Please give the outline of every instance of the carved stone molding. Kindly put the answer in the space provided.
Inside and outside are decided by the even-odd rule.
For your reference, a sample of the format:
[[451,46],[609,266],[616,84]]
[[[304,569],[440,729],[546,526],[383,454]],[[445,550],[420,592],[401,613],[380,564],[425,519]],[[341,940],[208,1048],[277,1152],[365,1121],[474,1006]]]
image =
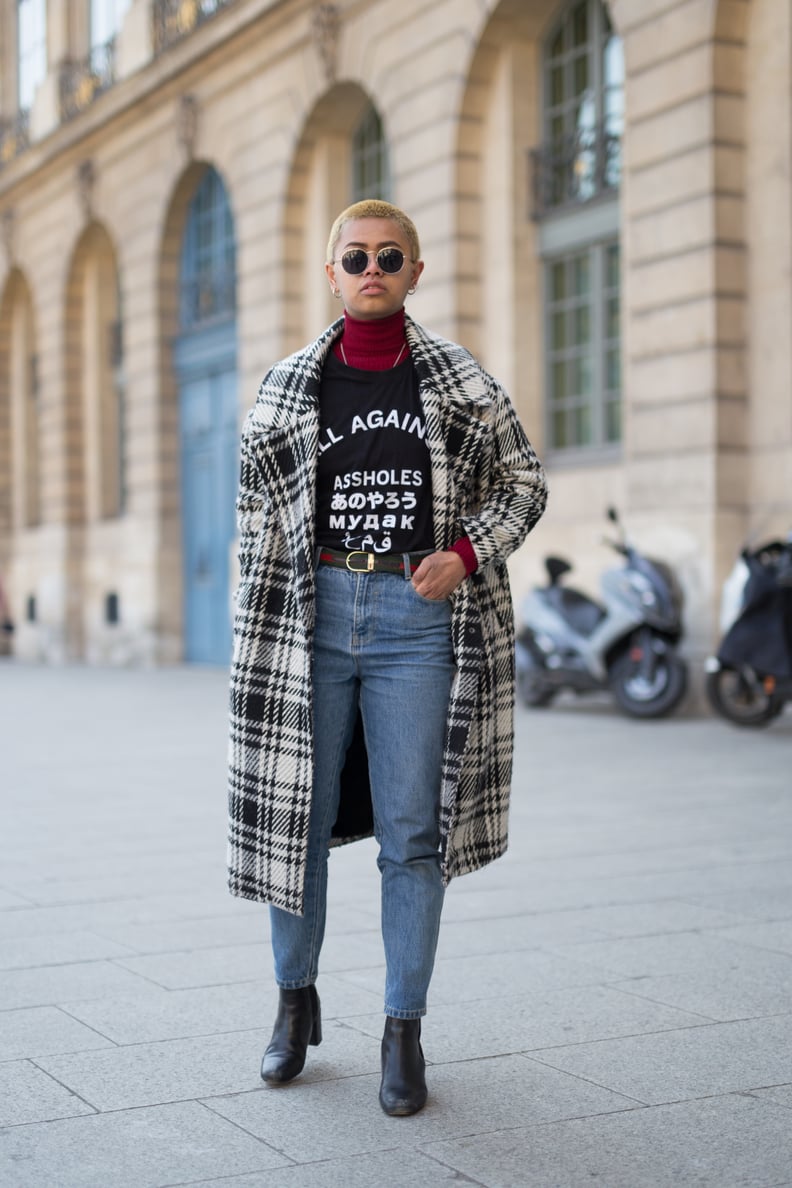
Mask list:
[[314,9],[313,20],[313,34],[318,54],[322,63],[326,81],[329,84],[335,81],[337,74],[337,61],[340,26],[340,13],[337,5],[330,3],[317,3]]
[[89,222],[93,219],[96,176],[94,162],[88,158],[79,163],[77,170],[77,184],[80,202],[85,221]]
[[190,94],[185,94],[180,97],[177,115],[177,133],[179,142],[188,161],[193,159],[195,155],[195,149],[198,127],[198,107],[196,97]]
[[6,208],[0,217],[0,237],[5,255],[7,267],[11,270],[14,260],[14,248],[15,216],[13,208]]

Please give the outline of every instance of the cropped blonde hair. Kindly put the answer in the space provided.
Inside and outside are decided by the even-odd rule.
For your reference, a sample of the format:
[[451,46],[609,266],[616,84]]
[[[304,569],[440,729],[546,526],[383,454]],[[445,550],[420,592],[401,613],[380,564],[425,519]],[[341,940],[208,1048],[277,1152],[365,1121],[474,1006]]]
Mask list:
[[377,199],[364,199],[353,204],[341,212],[335,220],[331,229],[327,246],[327,263],[333,263],[335,250],[345,224],[356,219],[371,218],[390,219],[399,226],[407,238],[412,259],[416,261],[420,259],[420,245],[417,230],[411,219],[399,208],[383,200]]

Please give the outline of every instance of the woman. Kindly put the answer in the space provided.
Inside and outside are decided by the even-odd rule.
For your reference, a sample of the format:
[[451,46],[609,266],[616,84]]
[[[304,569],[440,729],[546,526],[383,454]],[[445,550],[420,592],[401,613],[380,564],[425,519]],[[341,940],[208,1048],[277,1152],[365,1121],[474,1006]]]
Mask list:
[[262,1063],[262,1078],[272,1085],[290,1081],[303,1069],[308,1045],[321,1041],[320,1005],[315,983],[325,925],[328,846],[374,834],[379,844],[382,931],[386,966],[380,1105],[389,1116],[420,1111],[427,1097],[420,1031],[435,955],[444,889],[451,877],[479,868],[504,852],[512,753],[513,623],[506,560],[543,513],[546,497],[544,474],[504,392],[463,347],[432,336],[404,313],[404,301],[423,273],[417,230],[402,210],[376,199],[343,210],[330,232],[325,269],[333,294],[344,301],[344,314],[313,343],[270,369],[244,427],[239,498],[240,568],[231,692],[230,885],[232,893],[270,903],[275,975],[281,993],[274,1031]]

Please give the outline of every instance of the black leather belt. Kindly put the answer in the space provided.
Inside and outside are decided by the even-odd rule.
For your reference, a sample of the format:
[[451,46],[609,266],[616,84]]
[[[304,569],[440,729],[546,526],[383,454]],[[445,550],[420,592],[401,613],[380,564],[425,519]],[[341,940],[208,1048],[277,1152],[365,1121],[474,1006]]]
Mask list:
[[358,573],[382,572],[405,575],[405,566],[409,566],[409,572],[411,576],[428,553],[380,554],[358,550],[347,552],[337,551],[321,547],[318,551],[318,562]]

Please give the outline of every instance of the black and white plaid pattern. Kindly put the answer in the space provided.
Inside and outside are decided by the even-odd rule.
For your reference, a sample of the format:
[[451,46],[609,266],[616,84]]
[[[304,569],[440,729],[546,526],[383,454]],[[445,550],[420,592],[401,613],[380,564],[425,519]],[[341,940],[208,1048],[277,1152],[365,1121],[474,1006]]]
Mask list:
[[[238,512],[240,579],[237,595],[230,697],[229,884],[233,894],[270,903],[295,913],[301,912],[312,781],[311,655],[314,618],[315,484],[319,421],[318,402],[323,362],[344,324],[339,319],[311,345],[275,365],[266,376],[243,430]],[[435,545],[440,550],[467,534],[476,552],[479,567],[453,594],[452,632],[457,668],[450,704],[441,801],[444,881],[481,867],[505,851],[513,742],[514,666],[513,615],[506,560],[540,518],[546,503],[545,475],[505,392],[463,347],[435,337],[407,317],[405,328],[419,382],[432,470]],[[343,836],[333,837],[336,845],[371,833],[365,770],[358,762],[342,795]]]

